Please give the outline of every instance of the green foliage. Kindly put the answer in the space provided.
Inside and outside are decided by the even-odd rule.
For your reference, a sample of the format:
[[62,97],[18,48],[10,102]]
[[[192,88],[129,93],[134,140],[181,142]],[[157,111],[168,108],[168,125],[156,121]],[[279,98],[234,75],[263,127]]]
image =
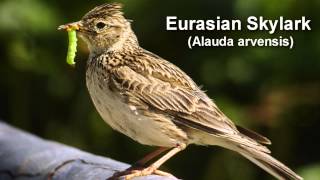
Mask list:
[[302,176],[307,180],[318,179],[320,176],[320,164],[313,164],[315,165],[310,165],[303,168],[300,172],[301,176]]
[[1,21],[0,31],[20,32],[31,31],[35,33],[45,33],[49,31],[53,31],[57,22],[57,13],[52,10],[49,6],[42,1],[36,0],[5,0],[1,2],[0,13],[0,23]]

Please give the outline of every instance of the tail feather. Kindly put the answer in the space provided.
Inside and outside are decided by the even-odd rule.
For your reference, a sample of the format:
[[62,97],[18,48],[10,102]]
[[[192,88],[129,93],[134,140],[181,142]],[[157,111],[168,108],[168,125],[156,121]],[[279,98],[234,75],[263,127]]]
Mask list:
[[271,143],[271,141],[267,138],[261,135],[256,132],[253,131],[240,126],[236,125],[237,128],[240,133],[262,144],[270,145]]
[[269,144],[272,142],[264,137],[252,131],[246,130],[244,128],[240,128],[239,132],[232,134],[221,134],[215,135],[209,134],[194,130],[191,134],[193,139],[195,143],[202,145],[217,145],[234,151],[239,153],[249,160],[269,173],[275,177],[280,180],[285,180],[289,179],[294,180],[302,180],[304,179],[294,172],[289,168],[274,158],[270,155],[271,151],[265,146],[259,143]]
[[294,180],[302,180],[303,178],[298,175],[286,166],[274,158],[270,155],[264,152],[259,151],[249,147],[247,147],[240,145],[239,147],[234,150],[238,152],[249,160],[263,169],[278,179],[283,180],[291,179]]

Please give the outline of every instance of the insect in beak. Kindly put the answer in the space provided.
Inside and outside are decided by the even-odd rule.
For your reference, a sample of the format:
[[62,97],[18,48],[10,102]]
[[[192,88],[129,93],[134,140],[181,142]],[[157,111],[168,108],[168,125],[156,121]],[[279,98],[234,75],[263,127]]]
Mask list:
[[75,65],[75,61],[74,60],[76,55],[77,47],[77,42],[76,31],[79,31],[82,26],[81,20],[77,22],[70,23],[63,25],[59,26],[58,29],[59,30],[65,30],[68,32],[69,44],[68,48],[67,57],[66,59],[68,64],[72,65],[73,66]]

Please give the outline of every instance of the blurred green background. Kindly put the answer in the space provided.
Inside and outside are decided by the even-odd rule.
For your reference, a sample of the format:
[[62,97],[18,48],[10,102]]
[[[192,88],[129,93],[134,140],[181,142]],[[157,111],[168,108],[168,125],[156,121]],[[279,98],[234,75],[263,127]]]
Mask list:
[[[273,143],[270,148],[274,156],[295,170],[308,180],[320,179],[320,61],[319,0],[298,1],[290,0],[264,0],[260,1],[248,0],[207,0],[191,1],[177,0],[173,1],[165,0],[160,1],[140,0],[134,1],[124,0],[126,17],[133,20],[133,28],[137,35],[141,46],[169,60],[187,72],[199,85],[203,85],[208,94],[229,117],[239,124],[257,131],[271,139]],[[97,113],[92,104],[85,85],[85,67],[88,51],[85,44],[80,40],[76,60],[78,65],[74,69],[66,64],[65,59],[67,48],[67,33],[57,31],[58,25],[78,20],[89,10],[95,6],[107,2],[103,0],[87,1],[43,0],[0,0],[0,118],[13,125],[40,136],[67,144],[92,153],[110,157],[125,162],[132,163],[154,148],[139,144],[121,134],[114,131],[106,125]],[[207,147],[192,146],[169,161],[162,168],[183,179],[219,179],[223,180],[234,179],[271,179],[273,178],[237,154],[217,147]],[[282,16],[293,19],[305,16],[311,20],[312,31],[281,32],[271,36],[264,32],[220,32],[216,31],[206,32],[174,32],[165,30],[165,19],[169,14],[188,19],[204,19],[219,16],[226,18],[237,18],[245,20],[250,15],[263,15],[267,20]],[[225,35],[232,37],[275,37],[292,35],[295,39],[295,48],[291,50],[284,48],[261,48],[257,47],[239,48],[196,48],[190,51],[187,46],[188,35],[204,35],[211,38],[219,38]]]

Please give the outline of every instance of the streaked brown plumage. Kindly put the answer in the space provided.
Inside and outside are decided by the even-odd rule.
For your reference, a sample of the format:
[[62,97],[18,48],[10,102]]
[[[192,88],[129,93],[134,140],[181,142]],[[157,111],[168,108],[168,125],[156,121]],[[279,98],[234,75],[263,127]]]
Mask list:
[[190,144],[209,145],[218,145],[238,152],[279,179],[303,179],[284,165],[269,155],[270,151],[263,144],[271,144],[268,139],[254,132],[237,126],[223,114],[210,98],[179,68],[158,56],[141,48],[134,33],[131,29],[130,22],[124,18],[120,4],[114,3],[98,6],[86,14],[81,21],[61,26],[62,29],[71,26],[77,26],[80,37],[84,39],[88,45],[90,52],[87,68],[86,79],[89,92],[95,106],[102,117],[112,128],[128,136],[142,144],[163,147],[156,152],[138,162],[145,163],[165,150],[172,148],[169,152],[149,167],[142,170],[131,169],[124,173],[127,179],[152,173],[167,174],[156,169],[172,156]]

